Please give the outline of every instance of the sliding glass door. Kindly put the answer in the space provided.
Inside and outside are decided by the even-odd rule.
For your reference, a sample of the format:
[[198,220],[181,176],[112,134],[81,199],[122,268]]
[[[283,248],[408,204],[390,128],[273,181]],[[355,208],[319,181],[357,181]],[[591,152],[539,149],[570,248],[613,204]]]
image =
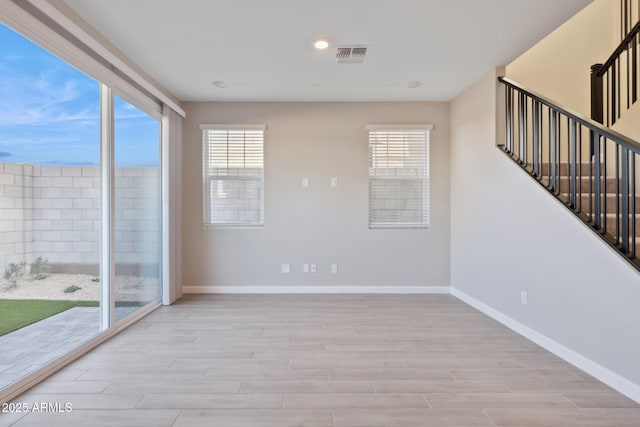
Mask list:
[[162,286],[161,129],[159,113],[145,111],[133,97],[111,95],[117,88],[108,88],[0,23],[0,207],[0,392],[33,373],[44,370],[52,362],[68,354],[142,307],[160,303]]
[[100,84],[10,29],[0,24],[0,173],[0,324],[0,390],[73,350],[99,333],[102,306],[100,297],[101,209],[100,144]]
[[160,121],[121,98],[116,96],[114,100],[115,146],[115,200],[114,204],[115,224],[115,240],[114,244],[115,262],[115,319],[118,320],[140,307],[161,297],[161,214]]

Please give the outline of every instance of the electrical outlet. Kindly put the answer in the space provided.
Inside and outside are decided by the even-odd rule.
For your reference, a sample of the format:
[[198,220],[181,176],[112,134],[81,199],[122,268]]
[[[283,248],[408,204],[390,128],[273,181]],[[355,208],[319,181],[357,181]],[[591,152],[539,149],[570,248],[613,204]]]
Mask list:
[[309,187],[309,178],[307,177],[303,177],[302,180],[302,187],[306,188]]
[[528,295],[526,291],[521,291],[520,299],[521,305],[525,306],[528,305]]
[[309,264],[303,264],[303,272],[305,273],[309,273]]
[[335,273],[334,274],[338,272],[338,264],[332,264],[331,267],[331,273]]
[[310,264],[310,270],[312,273],[316,273],[317,271],[317,265],[315,264]]
[[331,187],[336,188],[338,187],[338,179],[337,177],[333,177],[332,179],[331,177]]
[[290,273],[290,264],[281,264],[281,273],[288,274],[286,273]]

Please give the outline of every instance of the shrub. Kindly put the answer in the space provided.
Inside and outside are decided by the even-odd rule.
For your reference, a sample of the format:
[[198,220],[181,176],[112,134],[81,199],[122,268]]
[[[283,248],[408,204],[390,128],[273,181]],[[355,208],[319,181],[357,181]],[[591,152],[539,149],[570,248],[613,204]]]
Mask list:
[[36,280],[42,280],[46,278],[49,274],[51,270],[51,266],[48,263],[48,259],[40,256],[35,259],[31,265],[31,273]]
[[99,277],[95,277],[90,280],[93,282],[100,282],[100,278]]
[[23,262],[19,263],[11,263],[5,267],[4,277],[8,284],[8,289],[13,289],[17,287],[17,283],[18,279],[24,275],[24,268],[26,265],[26,263]]
[[67,293],[73,293],[83,288],[80,287],[75,285],[73,285],[68,287],[62,292]]

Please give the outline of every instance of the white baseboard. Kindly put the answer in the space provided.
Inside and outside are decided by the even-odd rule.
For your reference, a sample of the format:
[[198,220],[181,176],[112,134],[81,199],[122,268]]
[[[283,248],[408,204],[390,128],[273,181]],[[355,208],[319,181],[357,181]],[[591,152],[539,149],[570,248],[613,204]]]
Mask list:
[[576,352],[538,332],[500,312],[481,302],[459,290],[454,288],[450,288],[451,294],[511,329],[573,365],[584,371],[604,383],[633,400],[640,403],[640,385],[634,383]]
[[184,286],[182,289],[184,294],[204,293],[237,294],[449,294],[451,289],[447,286]]

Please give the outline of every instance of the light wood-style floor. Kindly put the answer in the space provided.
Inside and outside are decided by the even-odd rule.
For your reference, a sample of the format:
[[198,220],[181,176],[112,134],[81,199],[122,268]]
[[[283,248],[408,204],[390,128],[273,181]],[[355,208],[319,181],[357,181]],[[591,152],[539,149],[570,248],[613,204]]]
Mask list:
[[444,295],[401,296],[393,295],[202,295],[186,297],[173,307],[163,307],[14,401],[19,402],[71,402],[74,411],[65,414],[31,413],[23,417],[13,414],[0,414],[0,425],[36,426],[127,426],[142,427],[229,426],[317,427],[392,426],[640,426],[640,406],[453,297]]

